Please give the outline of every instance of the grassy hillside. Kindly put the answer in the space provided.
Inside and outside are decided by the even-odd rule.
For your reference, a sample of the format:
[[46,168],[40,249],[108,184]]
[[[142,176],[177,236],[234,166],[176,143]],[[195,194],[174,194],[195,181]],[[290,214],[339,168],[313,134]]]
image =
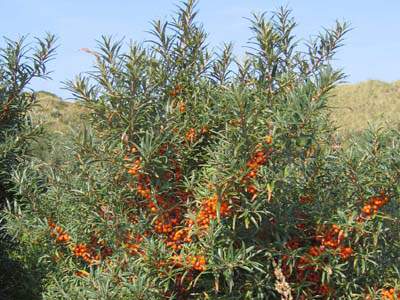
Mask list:
[[[347,84],[339,86],[335,91],[330,103],[332,110],[332,118],[338,127],[340,132],[345,134],[364,129],[368,126],[368,123],[375,124],[390,124],[391,126],[400,123],[400,81],[389,83],[378,81],[367,81],[356,84]],[[81,105],[76,103],[66,102],[51,93],[41,92],[39,96],[39,105],[34,112],[34,119],[37,121],[45,121],[50,132],[59,133],[68,133],[72,130],[77,129],[81,126],[84,110]]]
[[377,125],[380,124],[384,125],[397,126],[400,122],[400,81],[389,83],[371,80],[355,84],[350,84],[342,85],[335,90],[330,105],[333,109],[332,114],[332,118],[339,128],[340,132],[344,133],[348,133],[365,129],[369,123]]
[[68,146],[72,141],[73,132],[78,132],[84,123],[85,110],[80,104],[64,101],[62,99],[51,93],[45,92],[39,92],[38,98],[39,100],[33,110],[32,117],[34,123],[44,125],[44,135],[33,144],[33,150],[34,155],[50,163],[55,164],[61,162],[65,159],[64,155],[65,155],[64,147]]
[[79,126],[81,126],[84,113],[84,109],[80,104],[71,102],[63,101],[62,99],[51,93],[45,92],[39,92],[38,99],[39,97],[38,105],[34,108],[33,113],[33,118],[35,122],[42,122],[47,126],[44,126],[52,131],[50,132],[59,133],[68,133],[72,130],[79,129]]

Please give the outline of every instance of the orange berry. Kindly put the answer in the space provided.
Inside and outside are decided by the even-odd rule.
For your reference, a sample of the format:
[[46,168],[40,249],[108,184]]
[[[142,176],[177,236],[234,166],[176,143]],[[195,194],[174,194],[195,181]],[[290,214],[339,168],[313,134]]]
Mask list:
[[308,252],[310,255],[315,257],[320,255],[321,253],[321,252],[320,248],[316,246],[312,246],[309,250],[309,252]]
[[193,142],[195,140],[196,136],[196,132],[194,128],[190,128],[188,132],[187,132],[185,136],[186,140],[186,141],[191,142]]
[[246,191],[251,194],[256,194],[257,192],[257,190],[255,186],[254,185],[251,185],[247,186],[247,187]]
[[186,107],[184,102],[180,102],[178,105],[180,113],[181,112],[182,113],[186,111]]
[[351,247],[345,247],[340,250],[340,254],[339,254],[341,258],[346,260],[347,259],[352,255],[353,251]]

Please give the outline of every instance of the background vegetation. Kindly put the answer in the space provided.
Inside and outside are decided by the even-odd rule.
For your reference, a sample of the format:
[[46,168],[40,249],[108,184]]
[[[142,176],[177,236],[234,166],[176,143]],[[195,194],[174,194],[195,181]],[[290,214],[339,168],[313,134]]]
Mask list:
[[83,107],[80,103],[64,101],[54,94],[43,91],[37,92],[37,100],[31,111],[32,122],[37,126],[40,126],[45,133],[34,140],[31,144],[31,149],[34,156],[47,162],[53,165],[59,164],[66,159],[65,153],[72,145],[74,137],[84,128],[85,122],[85,116],[88,110]]

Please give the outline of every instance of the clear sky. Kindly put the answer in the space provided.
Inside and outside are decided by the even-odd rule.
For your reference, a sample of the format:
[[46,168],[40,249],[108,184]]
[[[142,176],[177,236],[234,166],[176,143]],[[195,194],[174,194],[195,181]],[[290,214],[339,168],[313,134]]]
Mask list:
[[[306,0],[201,0],[198,6],[200,20],[204,25],[209,34],[209,43],[213,46],[218,46],[227,40],[235,43],[236,53],[241,53],[250,35],[249,22],[243,17],[249,17],[252,12],[272,11],[281,5],[288,5],[293,11],[293,15],[299,24],[297,31],[298,37],[307,38],[316,33],[323,27],[331,27],[336,19],[349,21],[353,29],[347,36],[344,47],[339,51],[335,65],[344,68],[350,83],[371,79],[390,81],[400,80],[400,0],[338,0],[332,1]],[[89,70],[93,60],[90,55],[78,50],[82,48],[95,48],[95,40],[100,38],[102,34],[111,34],[117,37],[141,41],[150,37],[146,31],[150,29],[149,22],[156,18],[167,19],[174,11],[178,0],[150,0],[146,1],[130,0],[0,0],[0,35],[14,39],[22,35],[43,36],[46,31],[58,35],[59,50],[56,59],[49,67],[54,71],[51,81],[35,81],[31,86],[36,89],[50,91],[64,97],[69,97],[70,93],[62,89],[61,82],[73,78],[78,73]]]

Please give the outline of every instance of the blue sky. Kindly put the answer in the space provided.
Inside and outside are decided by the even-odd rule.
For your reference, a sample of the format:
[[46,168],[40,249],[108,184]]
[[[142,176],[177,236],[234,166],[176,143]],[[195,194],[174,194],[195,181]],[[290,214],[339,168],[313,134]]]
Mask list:
[[[234,41],[236,53],[241,53],[250,35],[249,23],[244,17],[250,16],[251,12],[271,11],[282,5],[288,5],[293,11],[293,15],[299,24],[297,31],[298,37],[307,38],[316,33],[323,27],[331,27],[336,19],[349,21],[353,29],[347,36],[344,47],[339,51],[335,65],[344,68],[350,83],[371,79],[390,81],[400,80],[400,0],[340,0],[332,1],[310,0],[200,0],[198,7],[200,20],[204,25],[209,34],[209,44],[216,47],[227,41]],[[130,0],[0,0],[0,21],[1,35],[14,39],[22,35],[41,36],[46,32],[52,32],[58,36],[59,47],[56,60],[51,63],[50,68],[54,71],[51,81],[35,81],[31,86],[36,89],[47,90],[64,97],[70,97],[69,92],[61,89],[61,82],[73,78],[76,74],[89,70],[93,59],[90,55],[78,50],[82,48],[95,48],[95,40],[100,38],[102,34],[111,34],[117,37],[141,41],[148,39],[149,22],[156,18],[167,19],[174,11],[178,0],[150,0],[146,1]]]

